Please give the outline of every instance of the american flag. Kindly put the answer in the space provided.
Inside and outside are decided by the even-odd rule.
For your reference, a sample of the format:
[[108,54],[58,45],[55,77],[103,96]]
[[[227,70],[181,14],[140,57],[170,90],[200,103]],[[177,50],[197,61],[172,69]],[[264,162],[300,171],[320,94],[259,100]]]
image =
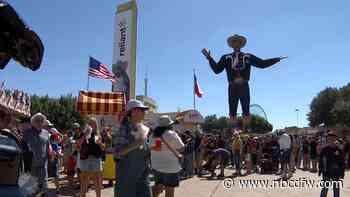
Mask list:
[[91,57],[90,56],[89,63],[89,70],[88,72],[89,76],[90,76],[103,79],[108,79],[112,81],[112,83],[115,83],[116,81],[114,78],[113,72],[112,74],[108,69],[108,66],[104,64],[103,64],[95,59]]

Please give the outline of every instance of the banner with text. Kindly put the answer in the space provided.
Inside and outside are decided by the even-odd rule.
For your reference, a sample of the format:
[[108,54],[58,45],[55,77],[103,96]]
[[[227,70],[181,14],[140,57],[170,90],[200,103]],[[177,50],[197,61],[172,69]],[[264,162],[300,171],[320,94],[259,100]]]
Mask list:
[[137,25],[137,6],[135,1],[132,1],[125,3],[118,6],[116,15],[115,24],[115,30],[113,52],[113,72],[115,76],[116,83],[114,83],[112,87],[112,91],[121,91],[125,92],[126,98],[128,100],[136,97],[135,93],[136,85],[136,59]]

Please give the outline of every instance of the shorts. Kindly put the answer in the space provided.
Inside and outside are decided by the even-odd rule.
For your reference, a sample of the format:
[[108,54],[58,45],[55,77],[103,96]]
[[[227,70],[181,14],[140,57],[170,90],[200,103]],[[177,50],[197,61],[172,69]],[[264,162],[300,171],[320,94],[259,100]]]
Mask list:
[[159,184],[163,185],[167,187],[178,187],[180,182],[180,178],[179,173],[165,173],[154,170],[153,169],[154,180],[156,185],[160,185]]
[[89,156],[88,158],[84,160],[80,160],[80,170],[83,172],[101,172],[102,170],[102,159],[100,158],[96,158],[92,156]]
[[58,178],[59,176],[59,163],[58,159],[54,159],[56,160],[50,160],[48,163],[48,177]]
[[196,161],[201,159],[201,151],[199,149],[195,151],[195,159]]

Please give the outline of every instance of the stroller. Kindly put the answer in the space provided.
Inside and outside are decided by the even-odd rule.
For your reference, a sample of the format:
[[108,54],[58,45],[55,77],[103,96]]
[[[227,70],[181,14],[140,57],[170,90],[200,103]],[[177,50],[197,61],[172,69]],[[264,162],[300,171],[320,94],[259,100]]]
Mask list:
[[260,174],[273,174],[277,172],[278,171],[279,159],[279,152],[278,147],[273,147],[266,149],[263,152],[262,158],[259,160],[258,164],[260,168]]
[[27,26],[19,16],[16,11],[11,5],[4,1],[0,0],[0,65],[0,69],[4,69],[9,62],[12,58],[18,62],[23,66],[35,71],[39,69],[42,61],[44,51],[44,47],[38,35]]
[[271,156],[272,154],[265,153],[259,161],[259,164],[258,164],[260,168],[260,174],[270,174],[274,172],[275,170],[273,166],[272,156]]

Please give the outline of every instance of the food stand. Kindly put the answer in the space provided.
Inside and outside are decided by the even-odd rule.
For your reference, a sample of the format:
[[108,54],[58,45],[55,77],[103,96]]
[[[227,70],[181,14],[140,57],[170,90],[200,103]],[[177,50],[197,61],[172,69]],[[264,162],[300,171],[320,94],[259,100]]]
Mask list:
[[[80,114],[90,116],[96,117],[99,123],[99,127],[103,126],[103,124],[107,124],[112,126],[114,131],[119,127],[119,123],[122,117],[126,110],[126,101],[125,96],[123,92],[98,92],[84,91],[80,91],[77,102],[77,110]],[[107,149],[105,161],[103,165],[103,179],[108,180],[115,180],[115,163],[113,157],[113,149]]]

